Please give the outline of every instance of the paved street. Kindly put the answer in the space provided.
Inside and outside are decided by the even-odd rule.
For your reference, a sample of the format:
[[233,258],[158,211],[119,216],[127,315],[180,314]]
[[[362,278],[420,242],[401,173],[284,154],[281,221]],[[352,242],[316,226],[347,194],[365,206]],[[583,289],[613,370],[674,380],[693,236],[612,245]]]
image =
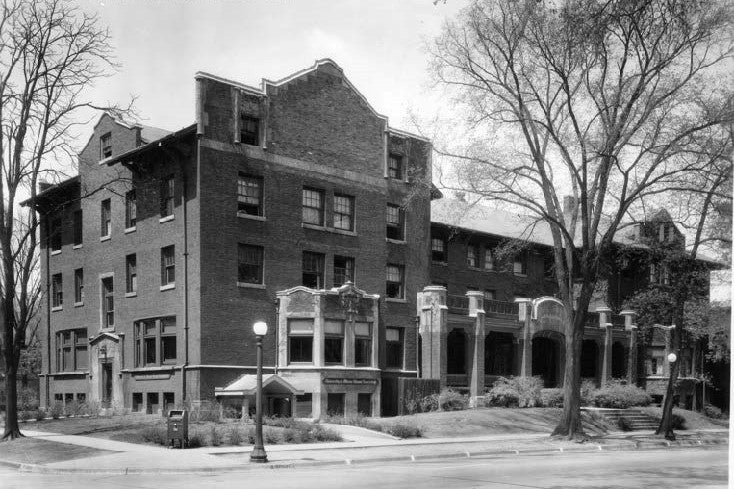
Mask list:
[[22,473],[6,468],[0,468],[0,486],[4,489],[46,488],[103,489],[138,488],[145,489],[176,489],[184,487],[209,488],[265,488],[292,489],[310,487],[325,489],[346,487],[353,489],[376,487],[412,488],[416,487],[487,488],[614,488],[727,487],[727,451],[723,449],[676,449],[672,450],[559,454],[496,459],[480,458],[441,461],[290,469],[272,469],[205,475],[133,475],[124,476],[75,474],[65,475],[53,475]]

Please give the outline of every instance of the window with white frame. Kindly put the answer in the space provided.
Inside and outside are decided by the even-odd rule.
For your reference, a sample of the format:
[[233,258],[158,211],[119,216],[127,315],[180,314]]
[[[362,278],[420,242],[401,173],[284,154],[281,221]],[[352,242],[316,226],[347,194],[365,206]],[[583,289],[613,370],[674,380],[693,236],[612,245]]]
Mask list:
[[111,140],[112,142],[111,132],[107,132],[100,137],[100,159],[104,159],[112,156],[112,151]]
[[303,188],[302,193],[302,222],[304,223],[322,226],[324,225],[324,193],[320,190],[309,188]]
[[313,325],[313,319],[288,319],[288,355],[289,363],[313,363],[313,338],[314,334]]
[[74,299],[76,304],[81,304],[84,300],[84,277],[83,268],[75,269],[74,276]]
[[303,252],[302,259],[302,285],[314,289],[320,289],[324,288],[324,255],[319,253],[309,252]]
[[494,270],[495,266],[495,259],[491,249],[489,248],[485,248],[484,251],[484,269],[487,270]]
[[238,244],[238,283],[253,284],[263,284],[263,247],[246,244]]
[[134,189],[127,192],[125,196],[125,228],[128,229],[136,227],[137,219],[137,206],[136,191]]
[[137,277],[136,254],[131,254],[126,256],[126,293],[133,293],[137,292]]
[[111,234],[111,199],[106,199],[101,202],[100,237],[109,237]]
[[355,365],[363,367],[372,365],[372,327],[371,323],[359,322],[354,322],[354,353]]
[[479,251],[478,246],[471,244],[467,245],[467,266],[473,268],[478,268],[478,263]]
[[334,196],[334,213],[333,217],[334,221],[334,228],[337,229],[349,231],[354,231],[354,197],[346,195],[336,194]]
[[344,364],[344,321],[326,320],[324,324],[324,362],[327,364]]
[[160,184],[159,196],[160,206],[160,217],[163,218],[174,215],[174,210],[175,182],[174,175],[169,175],[162,178]]
[[386,237],[391,240],[402,241],[404,240],[404,211],[399,206],[391,204],[387,204],[386,213]]
[[74,329],[62,331],[56,333],[56,340],[57,350],[56,361],[57,371],[61,372],[80,371],[85,371],[88,367],[88,341],[86,329]]
[[175,245],[171,245],[161,249],[161,286],[169,286],[175,284]]
[[114,285],[112,276],[102,279],[102,305],[103,327],[106,328],[113,328],[115,323],[114,308]]
[[263,203],[263,178],[259,176],[248,175],[243,173],[239,173],[238,178],[238,213],[246,215],[257,216],[264,216]]
[[403,179],[404,173],[403,162],[403,158],[401,155],[390,153],[388,159],[388,176],[393,179]]
[[386,298],[403,299],[404,297],[404,268],[402,265],[388,264],[386,268]]
[[336,255],[334,257],[334,286],[338,287],[349,281],[349,282],[355,283],[354,266],[354,258]]
[[63,290],[62,273],[53,274],[51,283],[52,293],[52,308],[61,308],[63,305]]
[[403,368],[404,335],[404,328],[400,328],[386,327],[386,366],[389,368]]

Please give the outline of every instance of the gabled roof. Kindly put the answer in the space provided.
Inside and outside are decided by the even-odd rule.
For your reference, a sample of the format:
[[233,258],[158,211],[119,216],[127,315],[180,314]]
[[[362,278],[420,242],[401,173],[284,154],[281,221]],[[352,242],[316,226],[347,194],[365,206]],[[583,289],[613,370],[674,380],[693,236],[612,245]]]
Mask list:
[[[215,396],[219,397],[226,396],[234,396],[255,395],[257,387],[257,376],[253,374],[245,374],[227,386],[215,388]],[[263,391],[272,391],[276,390],[282,392],[288,392],[294,395],[300,395],[305,392],[295,388],[281,377],[275,374],[267,374],[263,376]]]
[[[60,199],[70,200],[74,198],[78,198],[80,193],[80,178],[78,175],[53,185],[38,193],[35,198],[30,198],[20,202],[20,206],[29,206],[40,207],[45,204],[54,202]],[[67,196],[72,195],[72,197]]]

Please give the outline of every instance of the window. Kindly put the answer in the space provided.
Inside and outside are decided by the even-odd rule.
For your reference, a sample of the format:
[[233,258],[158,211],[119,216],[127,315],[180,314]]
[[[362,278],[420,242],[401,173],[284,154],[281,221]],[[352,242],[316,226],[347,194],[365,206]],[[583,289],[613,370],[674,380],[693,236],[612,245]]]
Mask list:
[[344,416],[345,410],[345,393],[327,393],[327,414],[330,416],[335,416],[339,417]]
[[75,269],[74,276],[74,299],[75,303],[79,304],[83,303],[84,299],[84,279],[83,268]]
[[304,223],[312,224],[316,225],[323,226],[324,222],[324,196],[322,191],[308,188],[304,188],[302,192],[302,219]]
[[549,255],[544,255],[544,274],[545,278],[550,279],[555,278],[555,261],[553,256]]
[[439,238],[431,238],[431,249],[432,261],[437,262],[446,262],[446,243],[443,239]]
[[324,361],[328,364],[344,364],[344,323],[341,321],[330,321],[326,320],[324,326]]
[[58,332],[56,335],[57,353],[56,359],[57,371],[81,371],[88,369],[88,359],[87,348],[88,342],[86,329],[75,329]]
[[487,300],[495,300],[496,295],[496,291],[494,290],[484,290],[484,299]]
[[50,248],[52,252],[57,251],[61,251],[62,245],[62,221],[60,217],[55,217],[51,220],[50,233]]
[[675,227],[673,223],[661,223],[659,226],[659,242],[673,241],[675,235],[674,231]]
[[111,138],[111,134],[109,131],[100,137],[100,159],[104,159],[112,156]]
[[475,268],[479,267],[478,266],[478,261],[479,251],[477,246],[469,244],[467,248],[467,266]]
[[525,253],[521,253],[514,258],[513,267],[513,273],[516,275],[527,275],[527,257]]
[[257,118],[245,115],[241,115],[240,136],[240,142],[244,144],[253,145],[259,145],[259,124],[260,120]]
[[83,215],[82,210],[76,210],[73,214],[73,246],[80,246],[83,242]]
[[241,173],[239,173],[238,180],[238,213],[247,215],[258,216],[263,216],[263,181],[262,177],[252,176]]
[[344,195],[334,194],[334,228],[343,230],[352,231],[354,230],[354,197]]
[[175,317],[166,317],[164,318],[150,319],[136,322],[134,326],[135,362],[136,367],[152,366],[168,364],[175,364],[177,358],[176,325],[176,321]]
[[101,202],[101,220],[100,237],[109,237],[111,234],[111,199],[106,199]]
[[403,353],[404,349],[403,328],[390,328],[389,326],[386,330],[386,366],[389,368],[403,368]]
[[358,393],[357,398],[357,407],[358,413],[364,416],[372,416],[372,395],[368,393]]
[[355,283],[354,268],[354,258],[335,255],[334,258],[334,286],[340,286],[349,281],[350,282]]
[[388,264],[386,268],[386,297],[390,298],[403,299],[404,297],[403,274],[403,266]]
[[102,301],[103,323],[103,327],[108,328],[114,327],[114,291],[113,278],[110,277],[102,279]]
[[355,361],[355,366],[371,366],[372,362],[372,348],[371,325],[370,323],[364,323],[356,322],[354,325],[354,331],[355,337],[354,341]]
[[390,153],[388,160],[388,177],[395,179],[403,179],[403,159],[401,155],[394,154]]
[[263,248],[259,246],[248,245],[244,244],[238,244],[238,276],[237,281],[240,283],[259,284],[263,284]]
[[161,249],[161,286],[174,285],[175,283],[175,246],[171,245]]
[[313,319],[304,319],[302,320],[292,319],[288,321],[288,347],[289,363],[313,363]]
[[137,290],[136,258],[135,253],[126,256],[126,293],[135,293]]
[[136,227],[137,213],[136,190],[131,190],[126,193],[125,198],[125,228],[128,229]]
[[62,273],[52,275],[52,308],[61,308],[63,305],[63,294]]
[[404,211],[398,206],[390,204],[387,204],[387,208],[386,219],[387,223],[386,232],[386,237],[393,240],[402,241],[404,240]]
[[160,185],[160,216],[162,218],[174,215],[174,200],[175,184],[174,175],[170,175],[163,178]]
[[324,288],[324,255],[322,254],[309,252],[303,252],[302,263],[302,285],[315,289],[319,289]]
[[138,392],[139,393],[132,393],[132,409],[131,407],[132,412],[139,412],[142,410],[143,402],[143,397],[142,393]]
[[484,251],[484,269],[487,270],[494,270],[495,266],[495,260],[492,252],[491,249],[487,248]]

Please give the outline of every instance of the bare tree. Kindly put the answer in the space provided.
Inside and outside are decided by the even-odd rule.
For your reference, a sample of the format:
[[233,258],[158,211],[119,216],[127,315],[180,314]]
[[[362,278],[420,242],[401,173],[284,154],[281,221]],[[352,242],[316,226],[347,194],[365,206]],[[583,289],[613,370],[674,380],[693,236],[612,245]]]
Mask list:
[[114,72],[108,32],[100,27],[98,19],[82,12],[65,0],[4,0],[0,16],[0,197],[0,312],[3,324],[2,346],[6,372],[6,402],[7,410],[3,440],[22,436],[18,427],[16,380],[20,352],[26,345],[26,335],[39,310],[40,279],[38,272],[38,219],[34,211],[20,208],[19,201],[24,197],[36,198],[39,179],[53,180],[61,162],[68,161],[74,152],[75,128],[82,124],[85,110],[95,108],[86,98],[88,88],[98,79]]
[[[553,238],[555,269],[560,298],[565,305],[566,343],[563,415],[553,434],[584,438],[580,415],[580,355],[586,316],[604,255],[610,250],[616,232],[639,211],[640,202],[679,187],[687,174],[704,172],[710,161],[695,157],[702,139],[716,137],[723,124],[732,120],[732,98],[725,68],[732,55],[730,4],[711,0],[689,2],[669,0],[476,0],[448,25],[431,47],[436,80],[456,93],[468,116],[465,144],[440,150],[456,169],[446,186],[463,189],[481,197],[518,208],[548,223]],[[572,196],[572,205],[564,207],[565,196]]]

